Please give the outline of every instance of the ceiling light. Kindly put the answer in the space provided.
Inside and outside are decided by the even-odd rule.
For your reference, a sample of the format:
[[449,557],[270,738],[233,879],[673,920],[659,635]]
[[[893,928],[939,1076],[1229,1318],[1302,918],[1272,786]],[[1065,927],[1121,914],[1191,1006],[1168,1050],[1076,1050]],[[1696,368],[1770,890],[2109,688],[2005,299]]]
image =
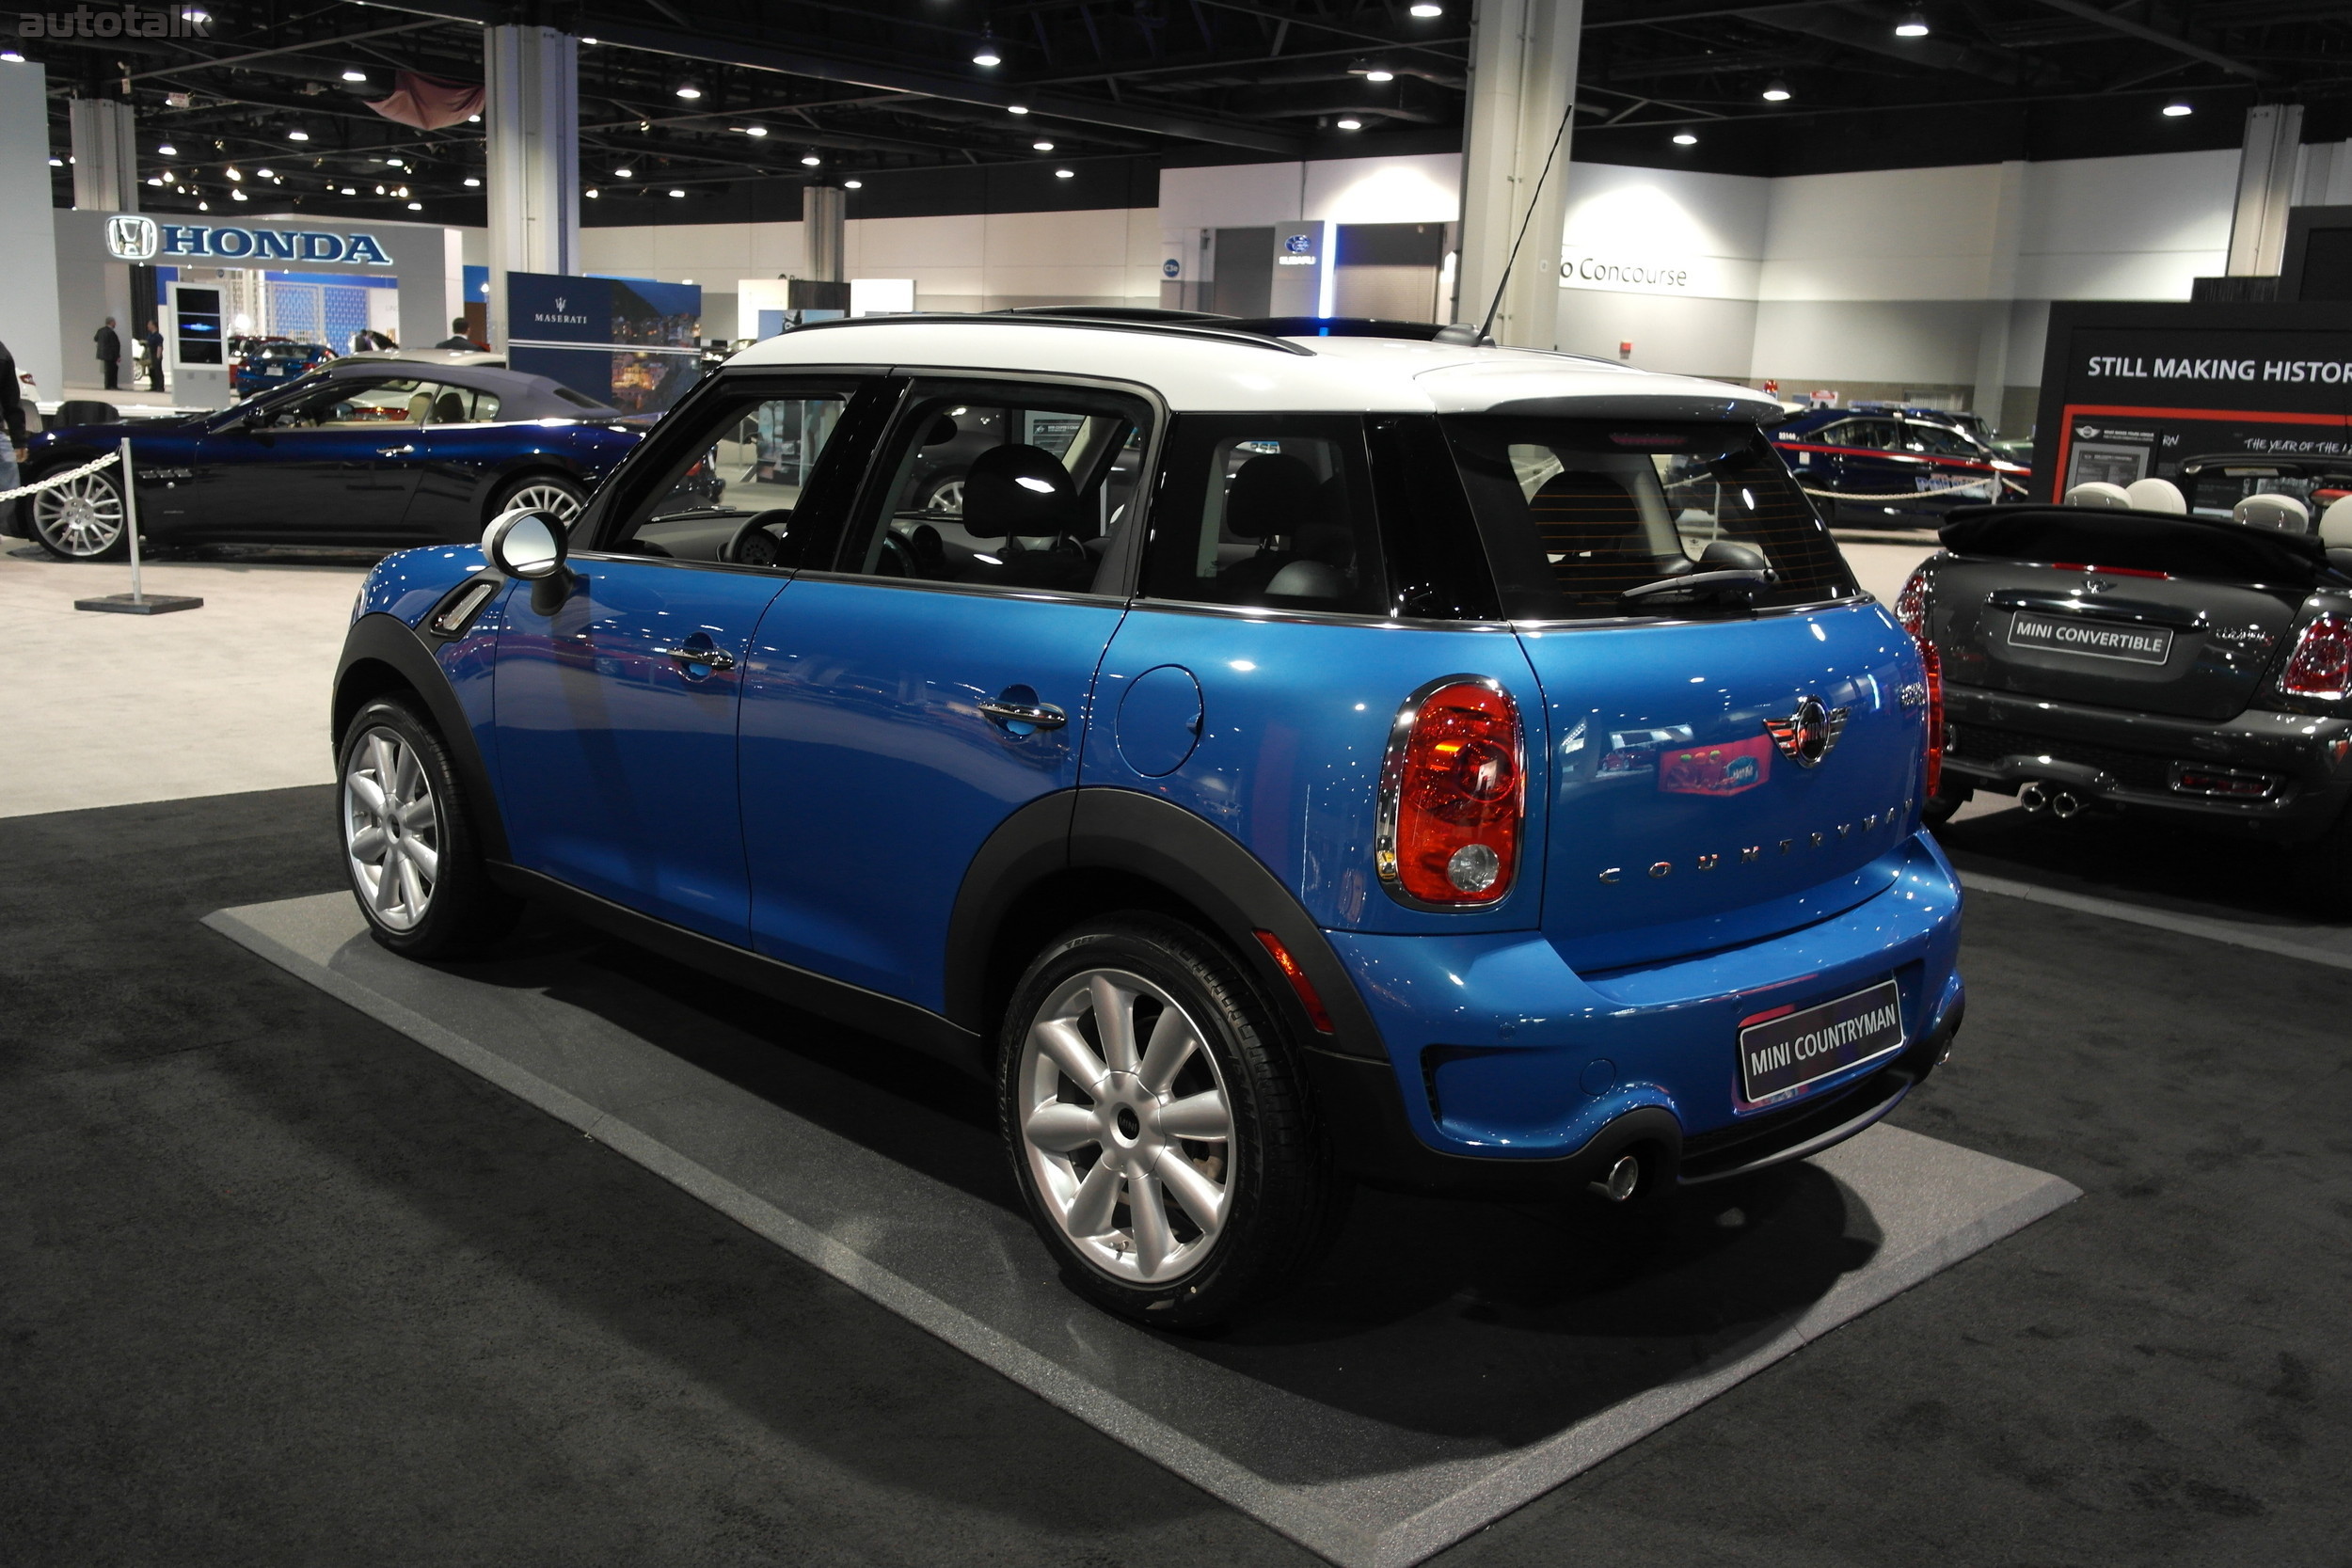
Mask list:
[[583,194],[588,198],[599,198],[600,193],[596,188],[589,188]]
[[469,176],[464,179],[463,184],[469,188],[479,188],[483,183],[479,177]]
[[633,170],[627,166],[614,168],[613,172],[615,179],[627,180],[633,177]]
[[743,128],[743,134],[755,137],[763,137],[769,135],[769,128],[763,125],[752,125]]
[[843,182],[843,188],[848,189],[861,189],[863,184],[862,181],[855,179],[850,179]]
[[267,167],[260,167],[255,170],[257,177],[264,179],[276,179],[275,171]]
[[232,182],[237,182],[243,179],[241,171],[231,165],[224,170],[227,178]]
[[1065,180],[1074,178],[1074,171],[1068,168],[1058,168],[1055,171],[1055,178]]
[[400,198],[405,199],[411,195],[408,187],[402,185],[395,190],[394,195]]
[[1001,65],[1003,59],[993,43],[984,41],[977,50],[972,58],[974,64],[986,68],[993,68]]
[[1351,132],[1360,130],[1363,122],[1359,119],[1351,116],[1342,118],[1335,121],[1336,127],[1341,130]]
[[819,166],[822,161],[818,154],[811,152],[803,156],[800,161],[804,166],[815,167]]
[[[160,176],[149,178],[145,182],[151,186],[159,187],[164,185],[165,182]],[[52,160],[53,165],[57,161]]]
[[1681,146],[1693,146],[1697,144],[1699,138],[1693,134],[1689,132],[1682,132],[1675,135],[1672,139],[1675,145]]
[[1443,15],[1442,6],[1423,0],[1423,2],[1410,6],[1408,14],[1415,18],[1425,19],[1434,19]]
[[231,199],[241,202],[248,199],[245,192],[240,189],[230,191]]
[[53,167],[62,167],[66,166],[64,160],[54,156],[48,159],[49,166]]
[[2161,111],[2163,116],[2172,118],[2185,117],[2194,113],[2193,105],[2185,102],[2173,102],[2164,106]]
[[1769,83],[1762,91],[1761,96],[1764,101],[1772,103],[1780,103],[1788,101],[1792,95],[1785,81],[1775,78]]
[[698,100],[703,96],[701,88],[691,83],[684,83],[675,87],[675,96],[682,100],[692,101]]
[[592,37],[582,37],[580,40],[580,44],[588,46],[593,46],[598,44],[598,40]]
[[1018,116],[1024,116],[1031,112],[1026,105],[1020,104],[1010,104],[1007,106],[1009,113]]
[[1050,152],[1055,150],[1056,144],[1049,140],[1039,140],[1032,143],[1033,150],[1041,152]]
[[25,57],[19,52],[13,49],[0,51],[0,60],[8,63],[24,63]]
[[381,184],[377,184],[374,188],[374,195],[383,196],[387,194],[386,187]]
[[1904,38],[1917,38],[1929,36],[1930,28],[1921,12],[1915,10],[1906,14],[1894,28],[1895,36]]
[[369,79],[367,74],[364,71],[355,70],[346,70],[342,72],[342,79],[348,83],[364,83]]
[[346,197],[355,197],[358,193],[357,188],[345,186],[341,188],[340,194]]
[[667,194],[672,198],[684,198],[687,193],[683,188],[671,188]]
[[158,154],[164,156],[176,156],[178,150],[175,145],[167,142],[158,145],[156,149]]
[[421,203],[418,201],[412,200],[406,203],[407,210],[414,211],[422,211]]
[[209,212],[209,201],[199,200],[199,210],[201,212]]
[[1376,83],[1383,83],[1394,80],[1394,72],[1384,67],[1374,67],[1364,71],[1364,76],[1367,81]]
[[286,133],[287,139],[295,142],[306,142],[310,138],[306,131],[294,129]]
[[480,114],[476,113],[469,116],[468,123],[480,123],[482,118]]
[[398,157],[389,157],[384,160],[391,167],[399,168],[406,166],[404,160]]

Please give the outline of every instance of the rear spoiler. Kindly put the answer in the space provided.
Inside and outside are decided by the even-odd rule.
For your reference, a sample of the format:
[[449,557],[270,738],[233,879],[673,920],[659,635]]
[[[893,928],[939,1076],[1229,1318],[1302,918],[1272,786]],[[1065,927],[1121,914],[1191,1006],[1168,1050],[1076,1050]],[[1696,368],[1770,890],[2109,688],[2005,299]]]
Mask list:
[[2157,571],[2176,577],[2312,587],[2325,576],[2341,575],[2319,540],[2254,529],[2233,522],[2192,515],[2118,509],[2095,509],[2047,503],[1972,505],[1952,510],[1937,535],[1947,549],[1960,554],[2052,563],[2074,562],[2114,568]]

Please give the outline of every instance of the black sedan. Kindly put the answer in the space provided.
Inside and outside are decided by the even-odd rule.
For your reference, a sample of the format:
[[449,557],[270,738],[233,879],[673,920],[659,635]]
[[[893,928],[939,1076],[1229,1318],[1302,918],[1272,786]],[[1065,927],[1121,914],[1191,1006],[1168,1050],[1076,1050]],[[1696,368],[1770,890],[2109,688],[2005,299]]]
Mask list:
[[[141,538],[160,547],[218,542],[395,546],[473,539],[498,513],[523,504],[568,517],[642,435],[645,424],[548,378],[491,367],[338,359],[294,383],[224,411],[190,417],[67,427],[35,436],[23,472],[28,482],[81,467],[132,441]],[[97,559],[121,554],[128,544],[120,469],[110,467],[71,480],[11,505],[6,527],[64,559]]]
[[1928,815],[1939,822],[1979,788],[2015,795],[2026,809],[2066,818],[2092,809],[2158,816],[2187,826],[2310,847],[2298,858],[2329,902],[2352,906],[2352,501],[2338,501],[2322,521],[2258,494],[2240,502],[2234,517],[2040,503],[1966,509],[1940,531],[1945,549],[1919,568],[1898,600],[1897,614],[1938,654],[1945,718],[1941,784]]

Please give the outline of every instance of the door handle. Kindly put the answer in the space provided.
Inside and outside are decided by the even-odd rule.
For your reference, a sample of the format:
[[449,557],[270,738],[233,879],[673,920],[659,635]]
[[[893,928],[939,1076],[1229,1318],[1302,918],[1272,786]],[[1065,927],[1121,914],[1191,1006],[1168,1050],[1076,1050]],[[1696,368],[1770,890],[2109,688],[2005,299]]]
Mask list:
[[714,672],[723,672],[733,669],[737,662],[733,655],[714,646],[689,646],[656,649],[657,654],[670,658],[683,665],[702,665]]
[[413,444],[405,444],[396,447],[377,449],[377,455],[388,457],[396,457],[413,453],[416,449]]
[[1008,727],[1017,723],[1026,725],[1037,731],[1062,728],[1067,722],[1067,715],[1060,707],[1045,704],[1023,704],[990,698],[977,704],[978,711],[998,725]]

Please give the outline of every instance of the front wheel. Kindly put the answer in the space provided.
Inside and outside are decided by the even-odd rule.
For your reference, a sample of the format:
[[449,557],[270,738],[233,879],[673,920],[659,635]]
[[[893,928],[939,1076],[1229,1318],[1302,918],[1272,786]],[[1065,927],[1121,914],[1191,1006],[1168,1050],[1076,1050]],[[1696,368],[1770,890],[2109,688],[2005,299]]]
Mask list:
[[465,799],[442,738],[407,701],[383,697],[366,704],[347,727],[339,754],[339,823],[347,876],[374,940],[393,952],[422,960],[480,956],[513,927],[520,904],[492,884],[474,828],[473,803]]
[[1277,1016],[1223,948],[1189,927],[1154,914],[1116,915],[1064,935],[1032,964],[1009,1008],[999,1069],[1002,1121],[1017,1180],[1038,1230],[1066,1261],[1073,1285],[1109,1310],[1165,1327],[1209,1325],[1290,1287],[1321,1258],[1338,1221],[1343,1192]]
[[32,528],[35,540],[51,555],[67,560],[108,560],[127,553],[127,518],[120,484],[113,469],[101,469],[35,494],[30,499]]

